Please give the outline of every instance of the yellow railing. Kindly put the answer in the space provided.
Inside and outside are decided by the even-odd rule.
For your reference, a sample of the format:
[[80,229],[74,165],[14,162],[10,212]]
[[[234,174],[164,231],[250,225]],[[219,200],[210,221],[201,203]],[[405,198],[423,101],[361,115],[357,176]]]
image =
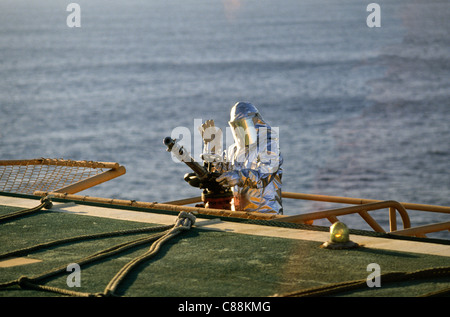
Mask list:
[[[155,209],[178,211],[182,210],[196,212],[202,214],[227,217],[234,217],[250,219],[256,219],[291,222],[292,223],[309,223],[312,221],[320,219],[327,219],[332,223],[336,222],[338,216],[353,214],[358,213],[369,225],[374,231],[381,232],[386,232],[367,212],[389,208],[389,221],[390,233],[394,234],[421,237],[426,237],[424,234],[441,231],[450,230],[450,222],[444,222],[422,226],[411,227],[411,222],[408,214],[407,209],[429,212],[437,212],[446,214],[450,214],[450,207],[431,205],[404,203],[391,200],[385,201],[355,198],[332,196],[305,194],[301,193],[283,192],[283,198],[308,200],[337,203],[353,204],[358,206],[353,206],[301,214],[290,216],[253,212],[235,211],[187,206],[185,205],[201,202],[201,197],[195,197],[162,203],[157,203],[139,202],[132,200],[123,200],[83,196],[71,195],[67,193],[35,191],[35,195],[43,196],[48,194],[52,194],[57,198],[61,198],[77,200],[130,206]],[[398,211],[403,223],[403,229],[398,230],[396,215]]]
[[[409,203],[392,201],[384,201],[368,199],[321,195],[287,192],[283,192],[281,197],[291,199],[298,199],[355,205],[359,206],[346,207],[291,216],[282,216],[276,217],[272,220],[301,223],[306,223],[320,219],[327,219],[332,223],[337,222],[337,216],[352,214],[357,213],[369,224],[374,231],[381,232],[386,232],[368,213],[368,211],[379,210],[389,208],[389,231],[394,234],[424,237],[428,233],[450,230],[450,222],[444,222],[411,228],[410,220],[407,209],[428,212],[434,212],[450,214],[450,207],[442,206]],[[182,205],[201,202],[201,197],[195,197],[168,202],[165,204]],[[403,221],[403,229],[397,230],[397,211]]]
[[[307,214],[299,215],[299,217],[306,216],[303,218],[308,220],[328,218],[331,222],[336,221],[336,214],[342,214],[359,213],[364,220],[376,231],[381,232],[385,232],[373,218],[368,215],[367,211],[378,209],[389,208],[389,219],[390,233],[402,235],[425,237],[425,234],[440,231],[450,230],[450,222],[445,222],[417,227],[411,228],[409,217],[406,210],[415,210],[429,212],[434,212],[450,214],[450,207],[431,205],[389,201],[384,202],[379,200],[332,196],[287,192],[283,192],[283,198],[299,199],[337,203],[353,204],[358,206],[342,208]],[[398,211],[403,221],[403,230],[397,230],[397,226],[396,211]],[[383,204],[376,205],[378,202]],[[291,217],[298,217],[296,216],[288,216]]]
[[322,219],[326,218],[332,223],[338,221],[337,216],[339,216],[357,213],[371,226],[374,231],[381,232],[386,232],[367,212],[370,211],[388,208],[390,209],[397,210],[400,214],[403,222],[404,228],[410,228],[410,220],[406,211],[402,205],[395,201],[380,201],[382,202],[377,202],[348,207],[315,212],[298,215],[288,216],[276,220],[281,221],[299,223],[306,223],[313,220]]

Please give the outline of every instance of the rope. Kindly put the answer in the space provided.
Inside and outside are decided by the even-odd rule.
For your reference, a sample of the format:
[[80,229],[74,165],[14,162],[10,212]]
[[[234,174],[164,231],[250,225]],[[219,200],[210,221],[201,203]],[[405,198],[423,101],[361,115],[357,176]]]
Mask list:
[[162,244],[166,242],[181,232],[187,230],[189,230],[194,223],[196,218],[192,214],[185,212],[181,212],[174,227],[152,244],[148,251],[142,255],[134,259],[126,264],[111,280],[105,289],[103,294],[106,296],[115,296],[115,291],[119,285],[130,272],[142,262],[154,256],[159,250]]
[[[16,280],[9,282],[4,285],[0,284],[0,287],[5,286],[18,285],[23,289],[31,289],[52,292],[70,296],[85,297],[100,296],[104,294],[100,294],[84,293],[76,291],[63,289],[39,284],[50,278],[62,273],[66,272],[66,266],[62,266],[52,270],[33,278],[30,278],[23,276]],[[130,242],[126,242],[101,251],[77,261],[75,262],[81,266],[100,260],[122,252],[145,243],[150,242],[164,235],[164,231],[163,233],[158,233],[151,236],[137,239]]]
[[[192,214],[185,212],[181,212],[178,217],[175,225],[170,226],[171,228],[165,231],[131,241],[119,244],[76,261],[80,266],[117,254],[134,247],[157,240],[155,241],[147,252],[133,260],[123,267],[110,282],[103,293],[86,293],[63,289],[39,284],[45,280],[66,271],[67,266],[62,266],[44,273],[34,278],[23,276],[15,280],[0,284],[0,288],[6,288],[14,285],[18,285],[23,289],[31,289],[58,293],[63,295],[88,297],[95,296],[115,296],[115,291],[128,273],[140,263],[146,260],[156,254],[160,248],[162,244],[183,231],[190,229],[194,223],[196,218]],[[59,243],[64,240],[58,240],[49,243],[27,248],[30,250],[34,250],[43,245]],[[153,227],[143,229],[152,230],[164,228],[168,226],[162,226],[157,228]],[[16,254],[19,252],[24,252],[24,249],[7,253],[10,254]],[[97,236],[101,235],[108,236],[113,233],[107,233],[90,236]],[[126,230],[136,232],[142,229],[137,229],[133,230]],[[89,236],[79,236],[83,239]],[[72,240],[75,238],[63,239],[66,240]],[[118,231],[121,234],[126,231]]]
[[125,235],[144,233],[159,231],[163,230],[167,230],[173,227],[173,225],[167,225],[165,226],[157,226],[132,229],[109,232],[94,234],[83,235],[72,237],[51,241],[20,249],[8,252],[0,255],[0,259],[7,258],[13,256],[18,256],[25,255],[33,251],[67,243],[108,237],[113,237]]
[[[273,295],[277,297],[308,297],[325,296],[357,289],[367,287],[367,279],[362,279],[360,280],[348,281],[321,286],[300,291],[293,292],[282,295]],[[416,272],[391,272],[379,275],[382,279],[383,283],[388,283],[412,280],[429,279],[450,276],[450,267],[439,267],[437,268],[433,268],[415,271]],[[440,296],[449,293],[450,289],[445,289],[445,290],[426,294],[423,296]]]
[[425,294],[419,297],[438,297],[449,296],[450,294],[450,288],[446,288],[446,289],[436,291]]
[[[73,237],[66,238],[58,240],[51,241],[20,249],[1,254],[0,255],[0,259],[8,258],[8,257],[25,255],[37,250],[46,248],[67,243],[76,242],[87,240],[109,237],[113,237],[125,235],[145,233],[158,231],[167,230],[173,227],[173,225],[167,225],[165,226],[157,226],[115,231],[102,233],[82,235]],[[36,210],[42,208],[43,203],[38,206],[31,209]],[[49,199],[46,199],[44,203],[49,203]],[[47,204],[47,207],[50,208]]]
[[50,209],[53,205],[49,197],[45,196],[40,199],[41,203],[37,206],[32,208],[20,210],[15,212],[0,216],[0,223],[3,222],[20,217],[38,212],[44,208],[46,209]]
[[31,289],[39,291],[44,291],[62,294],[63,295],[81,297],[91,297],[95,296],[95,294],[80,292],[53,287],[50,286],[40,285],[33,283],[32,280],[24,276],[18,279],[17,284],[23,289]]

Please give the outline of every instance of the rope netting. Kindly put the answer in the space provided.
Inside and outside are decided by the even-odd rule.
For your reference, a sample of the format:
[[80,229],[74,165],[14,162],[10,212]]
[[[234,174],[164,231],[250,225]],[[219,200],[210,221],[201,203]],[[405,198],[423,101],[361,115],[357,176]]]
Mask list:
[[[61,159],[52,159],[40,158],[42,159],[24,160],[6,160],[0,161],[0,191],[13,193],[28,194],[32,194],[36,191],[60,191],[69,186],[82,181],[85,181],[111,170],[116,170],[120,167],[118,163],[67,160]],[[111,177],[104,178],[101,182],[118,176],[117,174]],[[88,185],[83,186],[90,187],[99,183],[99,182]]]

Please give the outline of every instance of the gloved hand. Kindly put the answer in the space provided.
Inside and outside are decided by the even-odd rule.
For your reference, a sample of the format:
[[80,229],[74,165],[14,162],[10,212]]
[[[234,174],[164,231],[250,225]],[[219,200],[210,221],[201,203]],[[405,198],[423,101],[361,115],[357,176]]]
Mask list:
[[219,182],[219,184],[225,187],[233,187],[237,185],[238,185],[240,179],[239,172],[237,171],[230,171],[224,173],[218,177],[216,179],[217,182]]
[[222,151],[222,130],[215,126],[214,120],[208,120],[200,126],[198,128],[203,139],[205,145],[204,150],[209,154],[217,154],[221,155]]
[[184,180],[190,185],[194,187],[200,187],[200,180],[196,174],[194,173],[187,173],[186,175],[185,173]]

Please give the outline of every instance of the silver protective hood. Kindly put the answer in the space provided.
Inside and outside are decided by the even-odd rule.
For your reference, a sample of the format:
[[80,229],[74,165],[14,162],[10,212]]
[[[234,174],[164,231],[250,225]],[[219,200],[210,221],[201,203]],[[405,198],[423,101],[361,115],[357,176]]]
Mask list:
[[236,145],[240,148],[247,147],[257,142],[257,136],[256,125],[259,118],[259,113],[257,109],[252,104],[243,102],[238,102],[232,107],[230,114],[230,121],[228,122],[232,130],[234,140]]
[[233,130],[233,134],[236,143],[230,146],[226,154],[226,160],[230,163],[234,178],[237,178],[237,185],[233,187],[234,197],[234,205],[236,210],[282,213],[281,189],[282,165],[283,160],[279,150],[279,141],[277,129],[273,129],[262,117],[256,107],[249,103],[243,102],[237,102],[231,110],[229,124]]

